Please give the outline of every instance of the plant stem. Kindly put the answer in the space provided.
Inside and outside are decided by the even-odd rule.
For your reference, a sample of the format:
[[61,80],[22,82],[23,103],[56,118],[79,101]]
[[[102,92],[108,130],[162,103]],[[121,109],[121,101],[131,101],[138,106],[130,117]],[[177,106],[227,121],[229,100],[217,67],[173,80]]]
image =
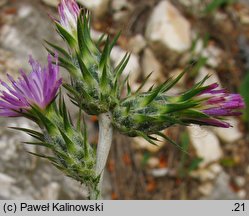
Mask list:
[[[96,174],[101,176],[100,177],[99,182],[97,188],[97,192],[96,190],[92,192],[91,198],[97,199],[101,198],[102,181],[103,179],[104,170],[107,160],[112,142],[113,130],[111,122],[111,114],[112,113],[108,112],[107,113],[103,113],[98,116],[99,126],[99,137],[97,149],[97,158],[95,170]],[[100,196],[97,195],[100,194]]]

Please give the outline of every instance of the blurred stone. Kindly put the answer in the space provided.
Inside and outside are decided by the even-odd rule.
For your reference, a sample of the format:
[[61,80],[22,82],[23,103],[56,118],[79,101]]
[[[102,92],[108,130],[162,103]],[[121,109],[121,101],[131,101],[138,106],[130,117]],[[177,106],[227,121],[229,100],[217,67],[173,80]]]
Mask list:
[[167,168],[156,168],[158,169],[153,169],[149,172],[151,172],[152,176],[157,177],[162,177],[167,175],[169,171],[169,169]]
[[50,6],[57,7],[58,3],[59,5],[60,0],[42,0],[44,3]]
[[209,44],[207,48],[205,48],[202,52],[202,57],[206,57],[207,59],[206,65],[207,63],[210,66],[215,68],[216,67],[221,63],[221,60],[222,50],[215,46],[211,44]]
[[130,13],[134,7],[133,6],[129,1],[125,0],[114,0],[111,5],[113,10],[113,19],[118,22],[121,21],[126,21],[128,17],[130,14]]
[[[196,83],[202,80],[204,80],[202,79],[208,75],[210,75],[209,80],[208,78],[205,82],[205,85],[209,85],[215,83],[219,83],[217,84],[221,85],[220,82],[219,78],[216,73],[213,69],[210,69],[206,67],[202,67],[199,72],[195,79],[195,81]],[[221,86],[217,87],[220,88],[221,88]]]
[[93,11],[93,13],[97,16],[101,16],[105,14],[107,12],[108,8],[109,0],[90,0],[92,1],[86,0],[77,0],[77,2],[81,4],[87,8],[88,9],[92,11]]
[[[59,40],[58,37],[53,30],[53,26],[51,20],[50,22],[46,11],[41,9],[37,6],[38,4],[24,2],[17,5],[17,14],[12,17],[12,21],[3,25],[0,32],[0,41],[2,48],[9,51],[14,53],[13,58],[17,59],[12,63],[16,64],[15,62],[19,63],[19,67],[26,69],[29,71],[30,69],[28,62],[28,55],[32,55],[36,59],[40,61],[45,63],[47,58],[47,53],[45,49],[42,45],[42,42],[45,38],[49,41],[57,42]],[[16,67],[16,72],[18,69]]]
[[0,7],[4,6],[7,2],[7,0],[0,0]]
[[249,165],[247,166],[245,171],[248,176],[249,174]]
[[204,199],[217,200],[235,200],[239,198],[237,194],[233,192],[230,186],[230,176],[223,171],[221,171],[216,180],[212,191],[210,195],[205,197],[204,198]]
[[[129,61],[124,70],[122,74],[125,78],[129,73],[129,79],[132,89],[134,82],[135,84],[141,74],[141,70],[139,60],[139,56],[134,54],[131,54]],[[111,58],[113,62],[114,67],[118,65],[126,53],[127,52],[117,46],[114,46],[111,53]]]
[[222,141],[226,143],[233,143],[242,138],[243,136],[242,131],[241,133],[238,127],[239,123],[240,122],[236,119],[234,118],[230,118],[225,121],[229,123],[233,126],[229,128],[217,128],[213,129],[213,130]]
[[162,67],[160,63],[156,58],[153,53],[149,48],[146,48],[144,51],[142,59],[142,69],[144,78],[147,77],[152,71],[152,74],[149,79],[150,79],[151,82],[160,82],[164,81],[164,76],[162,72]]
[[160,162],[158,158],[156,157],[150,157],[147,162],[147,164],[150,168],[154,168],[158,166]]
[[245,199],[247,194],[246,190],[242,189],[243,190],[239,190],[237,193],[238,197],[241,199]]
[[197,170],[192,171],[190,174],[192,177],[200,179],[202,181],[207,181],[214,180],[217,176],[223,169],[222,168],[218,163],[213,163],[215,164],[212,164],[205,168],[201,168]]
[[222,149],[221,149],[219,140],[213,132],[204,128],[204,127],[195,126],[193,127],[188,127],[189,134],[191,142],[194,147],[196,151],[197,156],[201,157],[204,160],[200,163],[200,167],[203,167],[212,162],[218,161],[222,156],[223,154]]
[[192,171],[190,174],[193,178],[196,178],[203,182],[207,181],[211,181],[215,179],[222,170],[222,167],[218,164],[216,163],[211,165],[206,168],[201,168],[197,170]]
[[209,196],[211,194],[214,187],[212,183],[208,182],[205,182],[207,183],[202,184],[198,187],[198,191],[204,195],[205,196]]
[[10,185],[15,183],[16,182],[15,179],[3,173],[0,173],[0,185],[4,185],[2,184],[6,185]]
[[235,184],[239,187],[244,187],[246,183],[246,181],[245,177],[241,176],[236,176],[234,179]]
[[198,39],[200,40],[197,40],[195,47],[193,51],[193,54],[197,56],[201,56],[207,58],[207,60],[206,64],[210,66],[211,67],[215,68],[216,67],[221,63],[223,51],[212,43],[208,43],[207,47],[204,47],[204,43],[202,39]]
[[42,192],[41,199],[48,200],[57,200],[59,198],[60,186],[57,182],[52,182],[50,183],[46,186],[43,188],[42,187]]
[[149,20],[146,29],[146,37],[154,49],[161,53],[170,52],[167,56],[169,61],[170,57],[173,61],[174,56],[174,52],[181,53],[185,51],[190,47],[191,43],[191,33],[190,24],[170,2],[166,0],[163,0],[155,7]]
[[146,46],[146,41],[142,35],[140,34],[138,34],[136,35],[129,40],[129,42],[128,47],[131,52],[135,54],[139,54]]

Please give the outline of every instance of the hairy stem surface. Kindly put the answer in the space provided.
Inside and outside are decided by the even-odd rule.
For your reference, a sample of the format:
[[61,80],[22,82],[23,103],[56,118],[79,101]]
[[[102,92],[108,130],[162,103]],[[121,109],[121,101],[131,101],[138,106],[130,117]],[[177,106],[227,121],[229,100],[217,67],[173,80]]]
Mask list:
[[104,170],[107,160],[112,142],[113,130],[111,122],[111,114],[112,113],[108,112],[107,113],[103,113],[98,116],[99,126],[99,139],[97,149],[97,157],[96,166],[95,170],[97,175],[100,175],[100,177],[98,185],[96,189],[90,193],[91,199],[97,199],[101,198],[102,182],[103,178]]

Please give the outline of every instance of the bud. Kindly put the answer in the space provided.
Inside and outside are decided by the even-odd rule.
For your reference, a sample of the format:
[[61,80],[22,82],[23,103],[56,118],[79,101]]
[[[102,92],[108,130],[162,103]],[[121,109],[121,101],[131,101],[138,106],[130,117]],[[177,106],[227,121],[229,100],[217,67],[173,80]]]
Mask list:
[[[90,115],[97,115],[101,113],[109,112],[118,103],[120,91],[119,86],[119,79],[129,59],[129,54],[125,55],[118,66],[113,69],[110,62],[110,53],[119,36],[119,33],[111,42],[108,36],[102,50],[99,45],[103,39],[102,36],[97,44],[92,40],[90,32],[90,16],[88,12],[83,14],[82,10],[77,19],[77,38],[76,42],[77,46],[73,48],[68,52],[60,47],[48,42],[49,46],[58,52],[60,56],[59,59],[60,65],[67,69],[70,74],[72,79],[71,85],[65,84],[64,87],[69,91],[72,101]],[[54,51],[48,48],[47,48],[50,53],[54,55]]]

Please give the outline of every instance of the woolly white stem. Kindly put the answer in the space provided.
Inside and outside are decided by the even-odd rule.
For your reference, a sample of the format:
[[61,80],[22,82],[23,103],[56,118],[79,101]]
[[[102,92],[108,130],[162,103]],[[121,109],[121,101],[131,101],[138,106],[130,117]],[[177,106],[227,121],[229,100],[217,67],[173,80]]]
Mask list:
[[111,122],[111,113],[109,112],[101,114],[98,116],[99,126],[99,139],[97,149],[97,157],[96,166],[95,170],[97,175],[100,175],[100,178],[99,183],[97,188],[99,192],[100,196],[101,196],[102,183],[103,178],[104,170],[107,160],[112,142],[113,130]]

